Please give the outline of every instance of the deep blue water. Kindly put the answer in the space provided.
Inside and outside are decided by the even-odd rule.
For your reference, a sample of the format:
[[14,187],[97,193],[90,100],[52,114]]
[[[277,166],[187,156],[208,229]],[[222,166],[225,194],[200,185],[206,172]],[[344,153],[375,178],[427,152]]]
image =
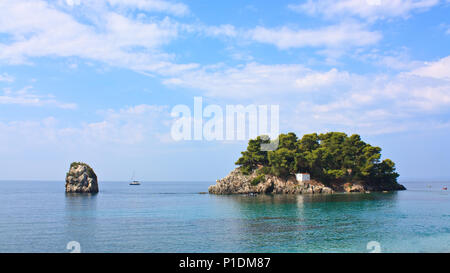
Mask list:
[[378,241],[382,252],[450,252],[450,195],[441,188],[446,183],[404,183],[409,190],[395,193],[345,194],[317,196],[217,196],[197,193],[206,191],[211,182],[145,182],[140,186],[129,186],[127,182],[100,182],[100,193],[94,196],[78,195],[65,195],[63,182],[13,182],[1,181],[0,186],[0,252],[69,252],[65,247],[70,240],[80,242],[82,252],[367,252],[367,242]]

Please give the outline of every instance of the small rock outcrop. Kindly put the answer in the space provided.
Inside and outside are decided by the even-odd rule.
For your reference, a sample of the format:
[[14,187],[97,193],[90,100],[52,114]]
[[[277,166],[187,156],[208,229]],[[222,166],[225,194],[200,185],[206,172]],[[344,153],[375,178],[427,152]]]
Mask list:
[[298,182],[294,176],[285,179],[275,176],[267,174],[260,174],[256,171],[249,175],[243,175],[239,167],[231,172],[231,173],[221,180],[217,180],[215,185],[210,186],[208,190],[210,194],[226,195],[229,194],[248,194],[257,193],[262,194],[266,193],[279,194],[331,194],[337,192],[358,192],[381,191],[388,191],[405,190],[404,186],[397,184],[370,183],[358,181],[346,182],[337,182],[325,184],[316,180],[312,180],[305,182]]
[[66,193],[98,193],[99,190],[98,185],[97,177],[95,173],[91,167],[87,164],[78,162],[75,162],[70,165],[69,171],[66,176],[66,180],[65,189]]
[[293,176],[286,179],[271,175],[262,175],[255,172],[249,175],[244,175],[238,167],[229,174],[229,175],[222,179],[217,181],[216,185],[209,186],[208,192],[212,194],[243,194],[258,193],[289,194],[304,194],[308,193],[312,194],[325,193],[329,194],[334,192],[334,190],[316,181],[312,180],[308,182],[298,182]]

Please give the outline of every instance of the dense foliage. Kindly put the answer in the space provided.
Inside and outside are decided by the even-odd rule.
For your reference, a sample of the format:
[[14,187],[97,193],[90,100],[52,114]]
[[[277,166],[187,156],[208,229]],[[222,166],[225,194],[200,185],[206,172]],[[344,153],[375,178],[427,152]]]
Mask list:
[[264,172],[282,177],[286,177],[300,172],[305,172],[310,173],[312,178],[323,181],[338,180],[356,180],[390,182],[396,182],[398,175],[395,171],[395,163],[389,159],[381,160],[381,148],[372,146],[362,141],[359,135],[348,136],[344,133],[336,132],[321,134],[308,134],[299,139],[294,133],[282,134],[278,137],[279,143],[278,148],[274,151],[265,152],[260,150],[261,144],[265,141],[271,141],[266,138],[259,137],[253,140],[250,140],[246,151],[242,152],[242,156],[235,164],[240,166],[243,173],[248,174],[258,168]]

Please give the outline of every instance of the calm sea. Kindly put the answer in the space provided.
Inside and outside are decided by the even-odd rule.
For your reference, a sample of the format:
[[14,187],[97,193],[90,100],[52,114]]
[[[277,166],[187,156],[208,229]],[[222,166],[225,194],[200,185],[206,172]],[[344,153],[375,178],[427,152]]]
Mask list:
[[445,183],[404,183],[410,190],[396,193],[342,194],[323,196],[216,196],[197,193],[206,191],[211,182],[145,182],[140,186],[129,186],[127,182],[100,182],[100,193],[94,196],[68,195],[64,194],[64,182],[13,182],[1,181],[0,186],[0,252],[69,252],[66,247],[69,241],[79,242],[82,252],[368,252],[367,244],[372,241],[378,242],[382,252],[450,252],[450,195],[441,189]]

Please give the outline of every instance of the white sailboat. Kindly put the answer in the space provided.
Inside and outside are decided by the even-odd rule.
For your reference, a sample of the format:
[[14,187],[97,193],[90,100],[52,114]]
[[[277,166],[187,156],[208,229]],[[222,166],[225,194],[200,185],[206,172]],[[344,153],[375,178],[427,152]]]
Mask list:
[[132,175],[131,181],[129,185],[140,185],[140,182],[139,181],[135,179],[135,174],[133,171],[133,177]]

